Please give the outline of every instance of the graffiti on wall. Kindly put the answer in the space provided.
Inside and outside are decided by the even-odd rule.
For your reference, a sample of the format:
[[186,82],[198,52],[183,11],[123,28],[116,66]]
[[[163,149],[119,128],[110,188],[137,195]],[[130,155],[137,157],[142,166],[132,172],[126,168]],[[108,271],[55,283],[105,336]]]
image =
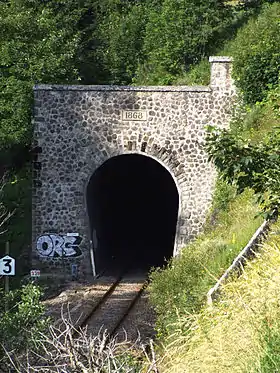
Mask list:
[[74,233],[69,233],[65,235],[51,234],[45,234],[39,237],[37,241],[36,246],[38,254],[42,257],[48,257],[52,258],[57,257],[77,257],[82,254],[81,250],[79,246],[82,240],[82,239],[78,234]]

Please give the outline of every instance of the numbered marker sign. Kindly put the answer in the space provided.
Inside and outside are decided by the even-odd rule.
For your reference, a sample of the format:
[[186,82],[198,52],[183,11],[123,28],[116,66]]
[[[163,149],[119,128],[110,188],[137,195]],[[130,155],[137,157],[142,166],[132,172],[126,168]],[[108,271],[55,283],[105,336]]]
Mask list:
[[8,255],[0,259],[0,275],[12,276],[15,275],[15,259],[14,259]]
[[40,277],[40,270],[31,270],[30,272],[30,276],[33,277]]

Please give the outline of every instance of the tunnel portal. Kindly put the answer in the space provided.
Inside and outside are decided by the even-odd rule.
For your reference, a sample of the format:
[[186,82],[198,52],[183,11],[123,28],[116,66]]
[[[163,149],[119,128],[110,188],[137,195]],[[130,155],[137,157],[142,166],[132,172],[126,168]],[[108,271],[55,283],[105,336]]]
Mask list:
[[216,176],[215,166],[209,161],[204,145],[207,125],[227,128],[232,117],[236,95],[236,91],[231,74],[232,64],[230,58],[224,56],[210,57],[211,77],[209,86],[138,86],[38,85],[34,86],[34,115],[32,213],[32,267],[54,275],[90,281],[95,273],[92,263],[91,238],[95,243],[95,262],[98,272],[112,262],[115,267],[118,261],[121,266],[131,262],[135,266],[159,265],[173,255],[178,255],[182,249],[202,232],[212,199]]
[[147,269],[153,266],[161,266],[173,255],[179,204],[178,190],[172,177],[168,170],[151,157],[135,154],[127,154],[112,157],[100,166],[93,174],[88,184],[87,191],[87,204],[91,235],[94,245],[94,256],[97,274],[104,270],[129,269]]

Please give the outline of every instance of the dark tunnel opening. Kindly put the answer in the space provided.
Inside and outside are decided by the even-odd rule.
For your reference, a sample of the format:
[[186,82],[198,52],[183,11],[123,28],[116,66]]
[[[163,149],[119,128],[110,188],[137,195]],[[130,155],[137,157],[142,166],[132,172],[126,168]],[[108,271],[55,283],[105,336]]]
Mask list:
[[97,169],[92,176],[87,187],[87,205],[92,239],[94,243],[94,253],[96,272],[100,274],[103,270],[110,271],[125,269],[143,269],[147,270],[152,266],[162,266],[166,260],[172,257],[173,253],[178,215],[179,199],[177,188],[171,174],[157,161],[147,156],[133,154],[116,156],[110,159]]

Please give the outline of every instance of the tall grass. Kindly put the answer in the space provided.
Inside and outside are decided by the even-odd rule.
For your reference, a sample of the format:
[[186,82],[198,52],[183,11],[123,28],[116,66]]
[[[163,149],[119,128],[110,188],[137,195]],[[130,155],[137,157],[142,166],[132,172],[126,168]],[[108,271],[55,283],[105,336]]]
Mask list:
[[280,259],[280,241],[279,232],[280,224],[276,224],[270,235],[268,242],[264,245],[254,260],[248,263],[241,277],[233,279],[224,286],[220,300],[210,308],[204,307],[201,312],[192,317],[185,315],[181,316],[174,325],[174,334],[169,338],[162,363],[162,372],[175,373],[197,373],[201,372],[214,373],[270,373],[279,371],[280,363]]
[[[205,305],[206,294],[239,252],[247,243],[262,221],[260,216],[256,217],[258,210],[253,194],[248,190],[236,197],[234,187],[218,181],[214,198],[214,205],[204,233],[198,239],[187,246],[180,257],[172,260],[164,270],[156,270],[151,273],[152,282],[150,286],[151,300],[158,314],[157,325],[159,340],[163,342],[164,352],[160,371],[164,373],[193,373],[197,372],[218,373],[272,373],[280,372],[280,234],[280,224],[275,224],[267,242],[253,261],[248,263],[242,276],[230,279],[224,287],[221,299],[210,308]],[[240,109],[231,125],[231,130],[255,143],[262,141],[263,137],[276,126],[279,126],[279,115],[280,96],[279,85],[265,85],[265,98],[254,105],[240,105]],[[261,36],[257,40],[261,45],[262,39],[261,30],[253,29],[254,20],[238,32],[239,37],[225,43],[224,48],[219,51],[218,55],[233,55],[244,49],[242,32],[248,32],[253,39],[256,33]],[[205,60],[179,79],[175,84],[209,84],[209,62]],[[275,9],[279,12],[279,4],[262,8],[261,15],[269,36],[270,18],[264,16]]]
[[[165,269],[157,269],[151,273],[150,298],[158,314],[157,325],[158,336],[164,336],[173,332],[173,324],[179,315],[190,314],[197,312],[204,303],[206,299],[207,292],[213,285],[231,263],[234,258],[247,243],[262,221],[261,217],[255,218],[258,210],[252,192],[248,190],[241,195],[235,198],[228,203],[227,208],[214,213],[216,217],[209,219],[208,227],[203,235],[183,249],[181,256],[172,260]],[[216,196],[216,207],[222,202]]]

